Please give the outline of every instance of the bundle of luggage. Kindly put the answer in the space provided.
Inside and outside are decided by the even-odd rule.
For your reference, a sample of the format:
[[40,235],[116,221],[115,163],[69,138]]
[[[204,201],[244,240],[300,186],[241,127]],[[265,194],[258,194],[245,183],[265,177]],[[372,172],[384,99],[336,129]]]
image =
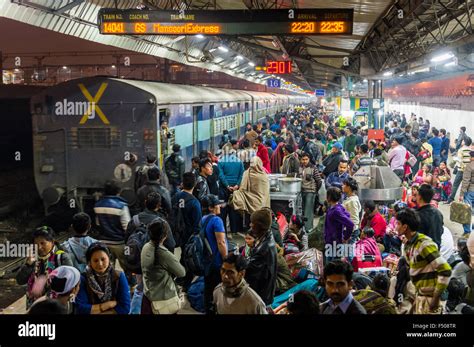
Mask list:
[[285,256],[285,259],[293,277],[297,282],[301,282],[309,278],[317,278],[323,274],[323,256],[322,252],[314,248],[311,248],[307,250],[302,252],[289,254]]

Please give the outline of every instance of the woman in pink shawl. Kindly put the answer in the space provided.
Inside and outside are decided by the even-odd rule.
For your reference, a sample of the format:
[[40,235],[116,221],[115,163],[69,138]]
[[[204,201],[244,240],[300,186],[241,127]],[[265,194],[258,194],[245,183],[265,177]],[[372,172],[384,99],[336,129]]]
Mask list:
[[270,161],[271,172],[274,173],[280,173],[280,168],[282,165],[284,156],[282,150],[285,145],[285,142],[280,142],[277,146],[272,155]]
[[366,227],[362,231],[360,236],[360,240],[356,242],[354,254],[355,256],[353,260],[355,262],[358,256],[367,255],[372,255],[376,257],[380,262],[380,264],[374,263],[374,266],[382,266],[381,259],[381,255],[380,250],[374,237],[375,231],[371,228]]

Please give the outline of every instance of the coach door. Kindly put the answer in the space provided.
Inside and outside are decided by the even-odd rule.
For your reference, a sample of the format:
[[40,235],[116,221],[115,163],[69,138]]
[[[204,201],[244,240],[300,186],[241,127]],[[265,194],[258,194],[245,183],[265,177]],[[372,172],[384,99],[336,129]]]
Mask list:
[[196,156],[198,155],[200,150],[201,150],[199,140],[199,123],[202,119],[202,106],[193,106],[193,155]]

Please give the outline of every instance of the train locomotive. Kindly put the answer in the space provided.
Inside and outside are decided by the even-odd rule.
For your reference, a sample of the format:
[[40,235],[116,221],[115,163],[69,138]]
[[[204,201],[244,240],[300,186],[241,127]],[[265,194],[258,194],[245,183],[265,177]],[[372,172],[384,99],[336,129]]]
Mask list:
[[[46,207],[56,204],[62,198],[77,202],[81,210],[86,199],[94,200],[94,195],[101,190],[106,179],[114,179],[121,184],[123,197],[130,201],[134,199],[133,183],[136,167],[145,162],[147,155],[153,154],[158,158],[161,167],[174,142],[181,145],[181,152],[186,162],[186,170],[190,169],[192,157],[204,149],[216,150],[224,129],[228,130],[234,139],[243,135],[246,123],[261,120],[291,106],[309,103],[311,99],[303,95],[285,95],[153,82],[102,77],[93,77],[71,80],[46,89],[31,99],[31,108],[33,128],[33,150],[35,183]],[[161,129],[165,121],[169,129]]]

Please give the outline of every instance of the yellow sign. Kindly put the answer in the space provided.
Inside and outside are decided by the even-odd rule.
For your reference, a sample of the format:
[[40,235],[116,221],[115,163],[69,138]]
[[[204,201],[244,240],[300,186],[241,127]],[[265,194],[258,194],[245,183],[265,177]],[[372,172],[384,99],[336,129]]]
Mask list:
[[93,98],[91,95],[83,84],[78,85],[81,91],[85,97],[89,102],[88,108],[86,112],[81,119],[79,124],[85,124],[89,118],[90,115],[94,110],[98,115],[104,124],[109,125],[110,123],[109,121],[98,105],[98,101],[99,102],[104,92],[108,85],[107,83],[102,83],[99,89]]

